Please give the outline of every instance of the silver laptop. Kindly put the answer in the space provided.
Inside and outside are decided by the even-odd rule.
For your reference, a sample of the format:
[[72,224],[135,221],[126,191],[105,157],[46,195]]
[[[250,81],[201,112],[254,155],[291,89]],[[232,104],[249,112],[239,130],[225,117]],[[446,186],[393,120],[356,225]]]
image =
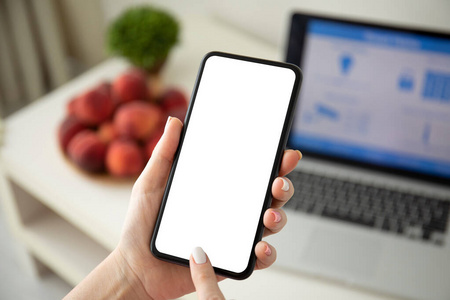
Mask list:
[[303,69],[304,80],[289,143],[291,148],[300,149],[305,157],[290,177],[295,186],[296,194],[286,207],[289,221],[285,229],[271,240],[278,248],[278,266],[340,281],[382,293],[414,299],[450,299],[450,230],[448,226],[450,197],[450,35],[361,23],[301,14],[293,14],[286,61],[299,65]]

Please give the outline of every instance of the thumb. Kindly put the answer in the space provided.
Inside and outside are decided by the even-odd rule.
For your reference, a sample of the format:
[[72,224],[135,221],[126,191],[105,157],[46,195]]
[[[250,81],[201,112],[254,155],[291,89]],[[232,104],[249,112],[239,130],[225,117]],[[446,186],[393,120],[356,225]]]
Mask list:
[[218,286],[217,279],[212,266],[208,258],[202,248],[198,247],[194,249],[190,258],[190,265],[191,275],[199,300],[212,299],[225,299],[223,295]]
[[155,147],[151,157],[143,171],[136,182],[134,188],[139,190],[140,193],[153,193],[157,192],[162,197],[167,180],[168,175],[170,171],[175,153],[178,145],[183,124],[179,119],[170,116],[167,121],[163,135]]
[[179,141],[183,125],[179,119],[169,117],[163,134],[152,154],[152,155],[145,168],[135,183],[132,190],[129,208],[124,225],[122,236],[135,236],[150,237],[162,199],[174,157]]

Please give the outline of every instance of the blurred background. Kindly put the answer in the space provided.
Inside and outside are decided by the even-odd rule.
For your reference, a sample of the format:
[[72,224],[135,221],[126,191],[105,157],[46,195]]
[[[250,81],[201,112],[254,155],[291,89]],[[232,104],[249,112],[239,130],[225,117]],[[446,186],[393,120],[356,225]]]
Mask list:
[[[277,49],[278,59],[283,61],[290,13],[297,10],[392,25],[404,25],[415,28],[450,33],[450,0],[250,0],[230,0],[226,1],[186,0],[182,1],[168,0],[28,0],[0,0],[0,145],[2,133],[2,119],[108,59],[105,43],[105,36],[109,24],[127,8],[137,4],[148,3],[165,9],[170,12],[179,20],[181,28],[180,46],[183,44],[183,34],[195,34],[195,32],[184,33],[183,21],[200,18],[220,23],[237,31],[243,32]],[[61,299],[72,287],[57,277],[51,274],[38,279],[23,271],[17,259],[21,250],[14,245],[18,242],[10,232],[0,208],[0,299]]]
[[105,34],[108,24],[127,7],[143,3],[151,3],[169,10],[176,16],[183,18],[195,15],[217,19],[256,36],[279,48],[281,60],[287,33],[288,16],[291,11],[298,10],[384,23],[413,26],[419,28],[444,31],[449,28],[448,14],[450,10],[450,1],[446,0],[326,0],[322,1],[306,0],[288,0],[272,1],[268,0],[220,1],[191,0],[187,1],[103,0],[16,0],[1,0],[0,6],[0,115],[4,117],[13,111],[43,95],[106,59],[105,42]]

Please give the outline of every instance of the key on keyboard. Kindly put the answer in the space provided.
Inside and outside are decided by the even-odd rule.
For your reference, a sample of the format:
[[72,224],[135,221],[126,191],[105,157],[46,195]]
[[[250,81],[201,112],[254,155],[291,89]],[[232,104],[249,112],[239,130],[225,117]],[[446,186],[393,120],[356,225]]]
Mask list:
[[313,214],[380,229],[380,230],[393,232],[439,244],[443,243],[444,231],[446,233],[449,213],[449,201],[382,188],[306,173],[299,171],[295,171],[288,175],[294,185],[295,195],[285,206],[289,208]]

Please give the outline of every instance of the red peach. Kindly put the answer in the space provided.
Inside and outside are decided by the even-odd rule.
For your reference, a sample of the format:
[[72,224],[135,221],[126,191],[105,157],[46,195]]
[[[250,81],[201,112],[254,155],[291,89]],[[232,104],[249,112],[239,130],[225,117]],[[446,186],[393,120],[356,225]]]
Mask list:
[[96,87],[94,89],[100,92],[104,93],[109,96],[111,97],[112,89],[112,84],[110,82],[106,81],[102,82]]
[[113,123],[109,121],[103,123],[99,126],[98,133],[99,138],[106,144],[108,144],[119,136],[119,135]]
[[161,107],[166,114],[178,118],[182,121],[184,121],[186,114],[188,106],[188,102],[184,94],[179,90],[174,88],[170,88],[162,95],[161,102]]
[[132,69],[117,77],[112,86],[113,93],[117,96],[119,101],[123,103],[128,102],[135,100],[146,100],[150,98],[150,92],[147,85],[147,78],[145,72],[141,70],[137,69]]
[[161,129],[163,131],[166,124],[168,117],[169,117],[166,112],[164,112],[160,107],[160,118],[159,123],[156,130],[154,131],[156,132]]
[[120,104],[120,99],[119,101],[118,97],[113,90],[112,83],[108,82],[109,81],[105,81],[101,83],[95,88],[95,89],[100,92],[101,92],[107,95],[112,99],[113,105],[113,110],[115,109],[118,104]]
[[78,119],[84,123],[88,125],[97,125],[106,120],[110,117],[114,109],[114,105],[111,97],[101,89],[93,89],[83,94],[76,100],[75,105],[75,114]]
[[75,110],[76,100],[79,98],[76,96],[69,100],[68,104],[67,102],[66,111],[66,115],[69,116],[74,116],[75,114]]
[[104,164],[106,152],[106,146],[95,133],[91,130],[86,129],[76,134],[70,142],[68,146],[68,153],[73,162],[77,165],[84,170],[91,172],[100,172],[104,170]]
[[111,143],[108,149],[106,156],[106,166],[109,173],[115,176],[121,177],[136,176],[144,169],[145,163],[143,154],[142,150],[136,142],[132,140],[120,139],[122,140],[116,140]]
[[65,152],[66,154],[68,145],[71,140],[76,134],[85,129],[86,129],[86,126],[82,123],[74,116],[67,116],[60,125],[58,131],[58,138],[61,149]]
[[158,126],[160,124],[162,115],[161,109],[157,106],[153,104],[141,101],[132,101],[134,102],[127,103],[119,107],[114,118],[114,124],[120,135],[124,137],[128,137],[141,140],[143,141],[147,139]]

